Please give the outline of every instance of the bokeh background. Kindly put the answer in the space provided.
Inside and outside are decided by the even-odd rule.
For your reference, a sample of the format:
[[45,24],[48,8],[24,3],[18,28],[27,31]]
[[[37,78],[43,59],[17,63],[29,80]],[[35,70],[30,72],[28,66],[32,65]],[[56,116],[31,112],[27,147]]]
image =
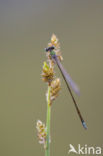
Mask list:
[[68,156],[69,144],[73,144],[76,149],[78,144],[90,146],[102,146],[103,142],[103,67],[103,0],[85,0],[87,1],[79,0],[54,0],[50,1],[46,0],[1,0],[0,3],[0,156],[29,156],[44,155],[44,151],[43,146],[38,143],[36,128],[36,121],[39,119],[45,122],[46,120],[46,104],[45,95],[47,88],[46,84],[41,79],[42,65],[46,58],[44,49],[49,41],[52,33],[55,33],[59,39],[61,44],[61,49],[64,60],[62,63],[81,89],[81,96],[79,97],[75,96],[80,109],[88,127],[87,131],[84,130],[80,122],[65,84],[56,66],[56,70],[57,77],[60,77],[62,82],[62,89],[59,96],[53,104],[52,106],[51,129],[51,156],[57,155],[62,156]]

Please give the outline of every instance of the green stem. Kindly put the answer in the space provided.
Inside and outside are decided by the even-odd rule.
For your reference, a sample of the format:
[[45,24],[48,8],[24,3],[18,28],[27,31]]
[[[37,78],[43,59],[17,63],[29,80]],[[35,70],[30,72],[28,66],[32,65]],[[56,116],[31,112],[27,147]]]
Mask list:
[[47,100],[47,124],[46,122],[47,132],[46,143],[45,156],[50,156],[50,115],[51,111],[50,98],[50,94],[51,86],[48,86],[48,93],[47,97],[48,95]]

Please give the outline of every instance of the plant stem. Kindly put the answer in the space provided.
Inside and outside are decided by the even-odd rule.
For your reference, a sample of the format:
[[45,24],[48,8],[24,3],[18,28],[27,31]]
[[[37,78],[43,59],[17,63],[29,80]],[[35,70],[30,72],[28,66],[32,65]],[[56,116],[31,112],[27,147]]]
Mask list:
[[51,86],[48,86],[48,90],[47,99],[47,124],[46,122],[47,132],[46,143],[45,156],[50,156],[50,118],[51,114],[50,116],[51,111],[50,98],[50,94]]

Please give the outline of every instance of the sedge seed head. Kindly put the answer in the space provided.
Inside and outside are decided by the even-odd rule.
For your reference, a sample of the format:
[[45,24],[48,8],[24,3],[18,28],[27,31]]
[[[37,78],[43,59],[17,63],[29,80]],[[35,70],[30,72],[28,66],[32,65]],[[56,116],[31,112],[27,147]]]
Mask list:
[[37,130],[37,134],[39,142],[39,143],[44,145],[45,148],[46,144],[46,129],[45,124],[42,123],[42,121],[38,120],[36,126]]
[[42,73],[42,80],[49,83],[53,80],[54,76],[54,72],[53,68],[48,65],[47,64],[45,61],[43,66]]
[[[49,44],[48,42],[48,47],[51,47],[52,46],[56,48],[54,50],[60,61],[64,60],[63,59],[63,57],[61,55],[60,44],[58,39],[54,33],[51,38],[51,40]],[[50,56],[48,56],[49,58],[50,60]],[[47,53],[47,55],[48,55],[48,54]]]
[[51,101],[55,100],[58,95],[59,92],[61,88],[60,85],[61,87],[60,80],[59,78],[56,79],[51,82],[51,96],[50,97]]

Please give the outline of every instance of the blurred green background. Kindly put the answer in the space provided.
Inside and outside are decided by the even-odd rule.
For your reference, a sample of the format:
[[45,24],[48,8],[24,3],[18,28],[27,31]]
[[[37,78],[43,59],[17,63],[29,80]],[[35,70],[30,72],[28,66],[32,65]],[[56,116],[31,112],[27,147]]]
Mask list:
[[60,95],[53,104],[52,108],[51,127],[51,156],[68,156],[69,144],[73,144],[76,149],[78,144],[92,146],[102,146],[103,142],[103,97],[102,92],[103,94],[103,0],[85,0],[87,1],[79,0],[54,0],[50,1],[46,0],[1,0],[0,3],[0,156],[29,156],[44,155],[44,151],[43,146],[38,143],[36,128],[36,121],[39,119],[45,122],[46,118],[46,105],[45,94],[47,87],[45,83],[41,79],[42,65],[46,58],[44,49],[49,41],[52,33],[55,33],[59,39],[61,44],[61,49],[64,60],[62,63],[69,73],[79,86],[81,91],[81,96],[76,98],[80,109],[88,127],[87,131],[84,130],[80,122],[65,84],[56,66],[56,70],[57,77],[60,77],[62,81],[62,89]]

